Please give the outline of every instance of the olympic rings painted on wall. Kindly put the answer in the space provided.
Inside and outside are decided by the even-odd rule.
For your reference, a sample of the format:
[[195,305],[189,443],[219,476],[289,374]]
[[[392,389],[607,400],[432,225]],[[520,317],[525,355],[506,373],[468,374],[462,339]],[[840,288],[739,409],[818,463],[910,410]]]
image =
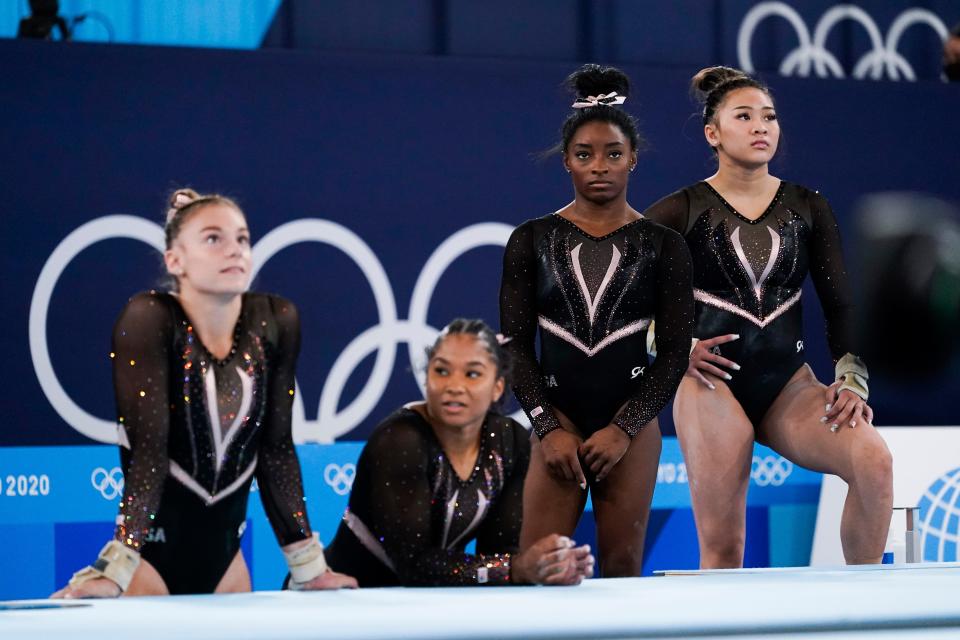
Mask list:
[[782,486],[792,472],[794,467],[793,463],[780,456],[766,456],[762,457],[754,455],[752,459],[750,476],[757,486]]
[[96,467],[91,474],[91,484],[102,496],[106,500],[113,500],[117,498],[122,494],[124,486],[124,477],[122,471],[118,466],[108,470],[102,467]]
[[749,73],[754,71],[750,47],[754,33],[760,23],[769,17],[782,17],[792,26],[799,40],[799,45],[784,58],[779,67],[779,74],[788,76],[795,75],[806,77],[812,73],[821,78],[845,77],[845,71],[835,56],[825,48],[828,35],[836,24],[845,20],[852,20],[864,26],[871,44],[871,50],[854,65],[852,77],[859,79],[881,79],[885,73],[890,80],[915,80],[916,76],[912,66],[897,50],[901,38],[906,29],[915,24],[927,24],[945,41],[950,31],[937,15],[926,9],[910,8],[900,13],[890,26],[885,40],[873,18],[859,6],[851,4],[837,4],[823,14],[815,27],[812,37],[802,17],[793,7],[782,1],[758,2],[744,17],[737,36],[737,49],[740,67]]
[[[412,371],[416,372],[418,385],[423,389],[424,353],[439,331],[427,323],[429,305],[438,282],[448,267],[466,252],[481,246],[505,246],[513,227],[502,223],[479,223],[464,228],[443,241],[427,260],[414,286],[407,320],[399,319],[393,290],[385,269],[373,251],[359,236],[340,224],[327,220],[311,218],[285,223],[266,234],[253,248],[253,275],[279,251],[302,242],[319,242],[333,246],[348,255],[358,266],[371,287],[378,313],[378,324],[360,332],[337,357],[326,378],[320,396],[317,421],[306,420],[302,394],[296,393],[293,409],[293,433],[295,441],[330,442],[360,425],[374,409],[388,385],[394,367],[397,344],[406,341]],[[139,240],[162,252],[164,248],[163,231],[159,225],[136,216],[114,215],[96,219],[78,227],[58,245],[43,267],[34,290],[29,315],[29,342],[34,368],[42,389],[55,410],[70,426],[90,438],[107,443],[117,443],[117,427],[114,422],[91,415],[73,401],[59,382],[50,358],[46,328],[51,297],[60,275],[79,253],[100,241],[115,238]],[[376,356],[371,374],[359,394],[342,410],[337,410],[346,381],[363,359],[374,352]],[[512,417],[527,422],[521,411]]]

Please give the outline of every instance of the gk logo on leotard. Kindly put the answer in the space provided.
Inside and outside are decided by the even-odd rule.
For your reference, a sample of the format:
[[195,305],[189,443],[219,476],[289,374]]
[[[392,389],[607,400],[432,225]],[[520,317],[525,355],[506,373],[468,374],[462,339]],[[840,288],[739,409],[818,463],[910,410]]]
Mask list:
[[798,340],[796,343],[796,347],[797,353],[801,352],[804,348],[803,340]]
[[633,368],[631,372],[631,379],[634,379],[644,374],[645,367],[638,366]]
[[853,67],[852,76],[858,79],[881,79],[885,73],[890,80],[915,80],[916,76],[911,64],[897,51],[901,36],[913,24],[922,23],[932,28],[943,42],[948,38],[948,29],[940,18],[929,10],[911,7],[898,15],[891,24],[884,40],[876,23],[866,11],[854,4],[838,4],[826,11],[821,17],[814,30],[812,37],[802,17],[793,7],[782,1],[759,2],[746,13],[737,35],[737,47],[740,67],[749,73],[754,71],[750,48],[754,33],[759,23],[772,16],[784,18],[793,28],[799,40],[798,46],[785,57],[778,68],[781,75],[810,76],[811,70],[819,77],[845,77],[845,71],[836,57],[825,49],[829,34],[836,24],[845,20],[851,20],[863,26],[872,47]]
[[334,492],[340,495],[346,495],[350,493],[356,472],[356,466],[352,463],[347,463],[341,466],[334,463],[330,463],[325,467],[324,474],[324,479]]
[[[361,238],[340,223],[317,218],[304,218],[280,225],[261,238],[253,249],[254,267],[252,277],[277,253],[295,244],[310,242],[331,245],[347,254],[358,267],[370,285],[378,314],[377,324],[363,329],[341,352],[328,372],[320,394],[316,420],[306,420],[303,395],[297,388],[293,408],[293,435],[296,442],[330,442],[360,425],[373,411],[390,382],[399,345],[405,342],[410,365],[420,389],[424,389],[426,349],[436,338],[438,330],[427,323],[428,309],[436,287],[448,267],[466,252],[482,246],[505,246],[514,227],[501,223],[480,223],[471,225],[451,235],[436,248],[424,264],[411,293],[407,320],[398,317],[396,297],[386,271],[375,253]],[[122,238],[140,241],[163,253],[165,242],[162,228],[154,222],[130,215],[113,215],[95,219],[79,227],[62,240],[47,260],[36,283],[29,312],[29,344],[36,375],[47,398],[59,415],[77,431],[95,440],[108,443],[117,443],[117,424],[88,413],[74,401],[60,383],[52,364],[47,334],[47,320],[51,299],[58,280],[71,261],[86,248],[103,240]],[[358,366],[375,352],[371,375],[351,402],[343,402],[341,397],[348,380]],[[510,416],[524,424],[529,422],[521,410]]]
[[754,455],[752,459],[751,470],[751,477],[757,486],[782,486],[792,472],[793,468],[793,463],[780,456],[766,456],[762,457]]
[[122,471],[118,466],[108,470],[98,466],[91,474],[91,484],[102,496],[105,500],[113,500],[117,498],[122,494],[124,486],[124,479]]

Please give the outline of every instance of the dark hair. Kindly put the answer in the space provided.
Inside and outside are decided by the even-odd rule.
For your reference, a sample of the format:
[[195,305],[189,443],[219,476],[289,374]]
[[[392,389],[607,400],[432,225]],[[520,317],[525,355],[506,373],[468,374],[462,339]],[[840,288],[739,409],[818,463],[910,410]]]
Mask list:
[[481,319],[456,318],[446,325],[440,333],[432,346],[428,348],[426,352],[428,361],[433,358],[437,350],[445,339],[451,335],[474,335],[489,354],[497,369],[497,377],[504,377],[505,381],[509,386],[512,369],[509,354],[501,342],[501,338]]
[[[628,113],[615,105],[602,103],[595,106],[575,109],[564,122],[561,128],[561,142],[550,151],[565,152],[575,132],[586,123],[593,121],[607,122],[616,125],[629,140],[632,150],[636,151],[642,148],[644,141],[639,132],[636,120]],[[626,74],[614,67],[602,67],[596,64],[586,64],[569,76],[564,83],[579,103],[589,97],[595,97],[616,92],[618,96],[629,97],[630,82]]]
[[218,194],[200,194],[191,188],[182,188],[176,190],[169,196],[164,228],[166,248],[170,249],[173,242],[179,234],[181,227],[190,214],[195,212],[208,205],[219,204],[229,206],[243,213],[235,201],[228,197]]
[[691,92],[703,106],[702,119],[704,125],[708,124],[713,121],[717,108],[728,93],[737,89],[749,87],[759,89],[772,98],[770,90],[766,85],[742,71],[734,68],[722,66],[715,66],[702,69],[691,79]]

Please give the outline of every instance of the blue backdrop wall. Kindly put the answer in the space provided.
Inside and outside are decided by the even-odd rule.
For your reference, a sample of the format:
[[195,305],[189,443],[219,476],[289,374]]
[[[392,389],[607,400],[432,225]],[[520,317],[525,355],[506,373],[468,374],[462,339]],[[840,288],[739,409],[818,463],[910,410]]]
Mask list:
[[[131,293],[154,286],[160,277],[159,229],[165,193],[181,184],[234,195],[248,213],[261,264],[255,287],[292,298],[301,309],[304,334],[295,433],[299,441],[358,440],[395,406],[418,397],[417,356],[435,328],[457,314],[496,319],[501,247],[514,224],[559,208],[573,196],[557,157],[538,162],[534,156],[554,142],[570,101],[557,86],[572,64],[324,54],[306,51],[242,52],[0,41],[3,144],[0,148],[2,217],[0,298],[3,302],[0,446],[8,447],[7,466],[28,446],[38,467],[17,470],[14,477],[42,474],[65,449],[51,449],[47,459],[33,447],[85,445],[111,441],[113,414],[108,353],[111,323]],[[960,198],[956,169],[960,93],[938,82],[901,83],[771,78],[787,141],[774,172],[825,192],[850,239],[851,211],[862,194],[891,190],[923,191],[957,202]],[[636,86],[629,105],[651,143],[632,179],[629,200],[638,208],[712,172],[713,166],[685,87],[695,68],[627,68]],[[879,375],[873,383],[879,424],[956,424],[958,412],[943,402],[918,402],[915,390]],[[815,295],[804,295],[808,356],[823,379],[832,376]],[[940,398],[960,387],[956,372],[923,392]],[[0,498],[3,522],[14,522],[26,502]],[[3,540],[17,545],[31,538],[30,527],[3,532]],[[90,469],[77,475],[86,487]]]

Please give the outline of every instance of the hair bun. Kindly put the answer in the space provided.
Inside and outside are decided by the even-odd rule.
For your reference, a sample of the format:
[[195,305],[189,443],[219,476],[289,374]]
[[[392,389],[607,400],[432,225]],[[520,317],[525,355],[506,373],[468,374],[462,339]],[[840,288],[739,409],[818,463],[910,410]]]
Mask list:
[[172,193],[169,199],[169,208],[166,215],[166,221],[169,223],[177,213],[180,210],[188,206],[201,197],[197,192],[192,189],[186,188],[176,190]]
[[596,64],[587,64],[571,74],[564,83],[577,98],[582,98],[615,92],[619,95],[625,97],[629,95],[629,79],[627,75],[615,67],[602,67]]
[[744,78],[749,78],[749,76],[740,70],[724,66],[715,66],[702,69],[691,79],[691,90],[698,99],[703,103],[708,94],[721,85],[733,80]]

